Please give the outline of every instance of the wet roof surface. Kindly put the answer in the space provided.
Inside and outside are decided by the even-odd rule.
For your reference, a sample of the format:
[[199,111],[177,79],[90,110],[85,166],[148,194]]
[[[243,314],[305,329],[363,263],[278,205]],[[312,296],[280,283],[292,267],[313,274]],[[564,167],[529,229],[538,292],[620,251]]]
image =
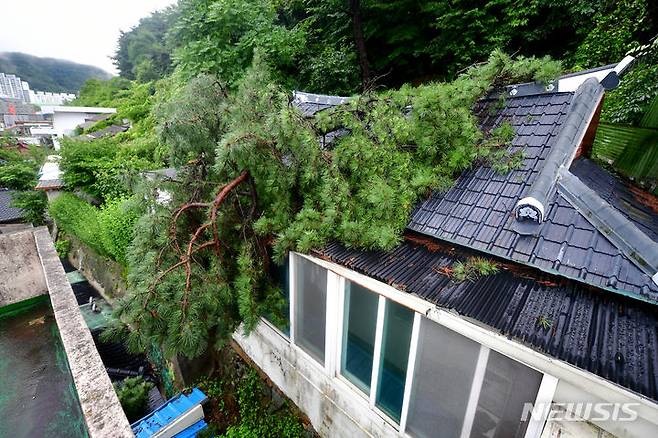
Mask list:
[[435,193],[417,206],[410,219],[409,229],[443,240],[540,268],[545,271],[576,279],[595,286],[635,296],[645,300],[658,303],[658,286],[581,214],[556,190],[551,196],[545,220],[532,234],[524,235],[517,232],[514,208],[519,199],[525,195],[539,173],[567,115],[572,101],[573,93],[546,93],[537,95],[506,99],[504,108],[496,108],[498,100],[483,100],[478,103],[476,110],[484,130],[489,130],[508,120],[517,132],[509,151],[524,150],[523,166],[506,174],[498,174],[485,164],[479,165],[463,173],[448,192]]
[[650,238],[658,243],[658,198],[634,186],[604,169],[587,158],[581,158],[574,161],[570,168],[571,173],[577,176],[583,183],[596,192],[600,197],[613,206]]
[[12,222],[19,220],[23,217],[23,211],[19,208],[11,207],[12,200],[12,196],[16,193],[15,191],[7,190],[0,188],[0,223]]
[[[556,284],[556,277],[538,272],[531,268],[516,269],[508,267],[496,274],[460,283],[451,280],[443,268],[451,266],[466,254],[455,255],[449,248],[436,245],[435,241],[412,233],[403,244],[388,252],[350,250],[335,242],[315,254],[417,296],[444,308],[481,322],[504,334],[537,350],[586,370],[654,400],[658,400],[658,308],[615,294],[611,294],[565,279]],[[550,329],[542,328],[538,321],[541,317],[550,323]]]

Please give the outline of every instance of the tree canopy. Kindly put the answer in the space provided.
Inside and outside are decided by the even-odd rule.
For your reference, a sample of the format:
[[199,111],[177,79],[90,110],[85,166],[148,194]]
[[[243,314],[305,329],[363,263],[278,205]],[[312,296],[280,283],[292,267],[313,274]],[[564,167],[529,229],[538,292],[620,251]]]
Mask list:
[[[222,343],[242,323],[250,330],[265,310],[271,310],[279,296],[268,274],[270,264],[278,262],[291,249],[306,252],[334,239],[354,247],[389,249],[399,242],[409,214],[417,199],[431,190],[449,186],[455,174],[478,160],[505,159],[493,152],[504,149],[513,134],[508,124],[490,132],[481,132],[471,111],[474,102],[497,85],[517,80],[547,80],[560,74],[560,64],[546,59],[512,59],[497,50],[485,64],[468,70],[454,81],[361,95],[343,105],[308,118],[290,104],[289,92],[273,81],[266,63],[258,55],[233,92],[214,76],[202,75],[190,81],[170,102],[156,110],[161,140],[170,147],[173,159],[184,166],[178,181],[169,186],[173,202],[164,206],[152,200],[138,224],[129,256],[131,294],[120,302],[118,316],[133,327],[127,335],[131,346],[142,349],[154,341],[164,346],[166,352],[196,356],[215,342]],[[319,136],[337,131],[344,133],[332,143],[321,146]]]

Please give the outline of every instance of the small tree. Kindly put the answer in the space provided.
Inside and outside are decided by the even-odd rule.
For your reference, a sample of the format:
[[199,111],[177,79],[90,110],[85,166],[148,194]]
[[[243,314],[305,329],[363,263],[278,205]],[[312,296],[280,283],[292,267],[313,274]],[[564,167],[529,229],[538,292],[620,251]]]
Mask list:
[[145,415],[148,405],[148,393],[154,385],[150,382],[146,382],[141,376],[124,379],[122,382],[116,382],[114,385],[117,395],[124,411],[130,422],[136,421]]

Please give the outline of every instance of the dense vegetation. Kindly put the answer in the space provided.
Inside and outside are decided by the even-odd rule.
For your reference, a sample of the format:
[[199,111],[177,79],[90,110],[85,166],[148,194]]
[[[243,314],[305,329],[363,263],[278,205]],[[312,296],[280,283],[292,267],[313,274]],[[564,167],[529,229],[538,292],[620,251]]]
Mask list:
[[0,135],[0,189],[10,189],[16,191],[12,198],[11,206],[22,209],[24,213],[23,218],[25,222],[40,225],[44,223],[44,214],[47,204],[46,197],[44,192],[34,190],[38,180],[38,171],[45,159],[44,151],[36,146],[31,146],[27,154],[19,152],[15,138]]
[[[122,78],[86,83],[77,102],[86,105],[118,106],[118,114],[94,126],[92,130],[128,119],[133,126],[126,133],[90,143],[71,140],[64,143],[62,165],[68,187],[90,194],[98,204],[89,215],[125,213],[125,197],[140,201],[114,236],[96,220],[95,237],[99,251],[127,265],[131,293],[119,303],[117,315],[123,323],[113,328],[115,335],[125,336],[135,350],[161,344],[167,354],[197,355],[209,348],[220,346],[241,323],[249,330],[264,312],[275,312],[282,301],[268,272],[289,250],[308,251],[334,238],[350,246],[387,249],[398,243],[412,205],[429,191],[448,187],[457,173],[479,161],[489,161],[502,174],[522,164],[522,156],[508,154],[506,146],[513,132],[507,124],[491,132],[481,132],[470,110],[475,101],[497,86],[523,80],[550,81],[566,68],[584,68],[617,61],[630,49],[647,41],[657,31],[652,8],[645,0],[591,1],[496,0],[483,4],[466,0],[450,2],[301,1],[181,0],[175,8],[150,16],[120,38],[116,59]],[[354,95],[347,105],[306,118],[290,104],[290,89]],[[630,106],[621,102],[627,97],[614,94],[603,114],[631,123],[648,104],[635,99]],[[655,63],[648,57],[640,61],[635,86],[640,96],[655,93]],[[180,171],[175,181],[149,183],[141,175],[144,170],[173,165]],[[82,211],[81,201],[65,197],[61,204]],[[510,58],[501,49],[534,56]],[[79,213],[52,212],[73,220]],[[562,64],[542,57],[548,54],[564,60]],[[334,138],[330,143],[318,145],[318,138]],[[157,200],[164,189],[171,200]]]
[[656,5],[645,0],[550,0],[497,0],[484,3],[470,0],[419,2],[404,0],[382,2],[371,0],[315,0],[280,2],[268,0],[181,0],[176,8],[152,15],[132,30],[122,35],[116,57],[122,76],[131,79],[137,78],[136,69],[141,62],[150,63],[145,79],[152,80],[156,71],[164,75],[176,67],[188,78],[201,73],[215,74],[230,84],[249,66],[256,47],[264,54],[274,77],[288,87],[327,93],[350,94],[374,85],[390,86],[454,78],[455,73],[476,62],[481,62],[496,48],[528,56],[550,55],[578,68],[587,68],[619,61],[633,44],[646,42],[658,32]]
[[42,58],[21,53],[11,52],[7,53],[0,53],[0,72],[17,75],[23,80],[28,82],[32,90],[55,92],[77,93],[85,81],[93,78],[100,79],[109,79],[110,74],[96,67],[76,63],[64,60],[49,58]]

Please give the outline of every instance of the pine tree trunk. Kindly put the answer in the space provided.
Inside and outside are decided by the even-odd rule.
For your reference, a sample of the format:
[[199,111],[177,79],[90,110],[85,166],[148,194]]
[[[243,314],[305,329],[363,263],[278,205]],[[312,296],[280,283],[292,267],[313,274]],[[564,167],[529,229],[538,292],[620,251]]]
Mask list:
[[349,8],[352,19],[352,25],[354,38],[358,56],[361,73],[362,83],[362,87],[364,90],[370,85],[370,72],[364,35],[363,34],[363,26],[361,14],[360,0],[349,0]]

